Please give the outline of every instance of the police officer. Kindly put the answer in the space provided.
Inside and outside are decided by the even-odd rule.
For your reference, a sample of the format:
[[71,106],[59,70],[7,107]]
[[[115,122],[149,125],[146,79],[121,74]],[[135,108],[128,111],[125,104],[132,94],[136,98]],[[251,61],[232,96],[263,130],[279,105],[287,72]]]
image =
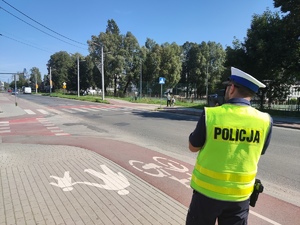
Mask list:
[[189,147],[190,151],[195,152],[199,151],[192,175],[191,186],[193,190],[193,194],[186,220],[186,225],[214,225],[218,219],[218,225],[238,225],[247,224],[249,209],[249,198],[253,190],[257,169],[257,165],[261,154],[264,154],[270,142],[273,122],[272,118],[266,113],[261,112],[250,106],[250,101],[260,87],[264,89],[265,85],[250,75],[232,66],[230,79],[226,83],[225,97],[226,103],[221,106],[213,107],[206,107],[201,116],[194,131],[189,135]]

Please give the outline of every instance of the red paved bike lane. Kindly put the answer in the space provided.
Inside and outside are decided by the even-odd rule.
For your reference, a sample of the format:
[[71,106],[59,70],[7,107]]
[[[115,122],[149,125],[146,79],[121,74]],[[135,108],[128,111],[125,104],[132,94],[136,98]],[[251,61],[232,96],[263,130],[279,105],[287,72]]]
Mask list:
[[[96,152],[108,159],[116,163],[125,169],[131,172],[155,187],[159,189],[179,202],[188,207],[192,193],[192,189],[188,187],[190,176],[193,170],[193,166],[184,162],[154,151],[136,145],[115,140],[89,137],[76,137],[72,136],[64,137],[42,136],[38,140],[33,137],[12,137],[8,136],[3,138],[3,142],[20,143],[51,144],[76,146]],[[297,217],[300,213],[300,208],[265,194],[261,194],[258,202],[255,208],[250,207],[249,224],[257,224],[261,225],[266,224],[300,224]]]

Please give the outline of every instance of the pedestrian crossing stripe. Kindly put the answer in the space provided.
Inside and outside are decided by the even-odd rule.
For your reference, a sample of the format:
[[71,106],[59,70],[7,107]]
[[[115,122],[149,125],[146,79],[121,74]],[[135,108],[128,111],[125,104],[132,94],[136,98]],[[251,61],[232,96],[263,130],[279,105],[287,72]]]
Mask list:
[[[132,110],[139,111],[143,111],[148,109],[142,109],[140,108],[138,109],[130,107],[118,107],[112,106],[106,107],[108,106],[101,107],[97,107],[93,106],[91,107],[73,107],[54,109],[46,109],[48,110],[40,109],[35,109],[35,111],[34,111],[30,109],[24,109],[24,110],[27,114],[34,115],[38,113],[40,113],[44,115],[55,114],[61,114],[62,112],[62,111],[74,114],[75,113],[81,112],[86,113],[90,111],[90,112],[109,111],[134,111]],[[2,126],[1,124],[0,122],[0,126]]]
[[36,114],[36,113],[29,109],[24,109],[24,111],[28,114]]
[[76,112],[68,109],[60,109],[63,111],[70,113],[74,113]]
[[59,114],[57,115],[62,114],[62,112],[58,110],[50,108],[48,109],[46,109],[55,114]]
[[98,107],[97,109],[95,108],[94,108],[88,108],[89,111],[99,111]]
[[3,121],[1,122],[0,123],[0,129],[4,128],[2,129],[4,129],[8,127],[9,125],[9,121]]
[[71,108],[74,110],[82,112],[89,112],[87,110],[79,108]]
[[48,112],[42,109],[37,109],[37,111],[42,112],[40,113],[47,115],[45,114],[50,114]]
[[0,133],[10,133],[11,132],[10,128],[9,130],[0,130]]
[[9,133],[11,132],[10,128],[10,124],[9,121],[1,121],[0,124],[0,134]]

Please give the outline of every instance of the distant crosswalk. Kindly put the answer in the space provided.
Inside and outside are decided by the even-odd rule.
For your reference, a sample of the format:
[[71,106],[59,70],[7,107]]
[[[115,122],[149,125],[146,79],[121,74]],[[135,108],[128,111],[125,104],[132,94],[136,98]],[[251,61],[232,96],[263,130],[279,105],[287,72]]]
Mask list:
[[0,134],[3,133],[1,134],[6,133],[10,133],[11,130],[10,129],[9,121],[0,121]]
[[[30,127],[34,127],[34,130],[41,135],[48,135],[63,136],[67,136],[71,134],[65,132],[47,119],[48,118],[35,118],[29,123],[31,123]],[[28,129],[28,121],[24,120],[13,120],[9,121],[0,121],[0,135],[19,134],[25,134]],[[28,111],[31,115],[33,111]],[[37,125],[39,124],[43,126],[41,126]],[[43,110],[40,112],[44,112]]]
[[82,113],[94,112],[105,111],[121,111],[125,112],[136,111],[144,111],[143,109],[139,109],[128,107],[121,107],[111,106],[99,107],[87,105],[83,105],[81,106],[73,106],[55,108],[41,109],[24,109],[24,110],[26,113],[31,115],[40,114],[46,115],[51,114],[60,114],[64,112],[71,113],[71,114]]

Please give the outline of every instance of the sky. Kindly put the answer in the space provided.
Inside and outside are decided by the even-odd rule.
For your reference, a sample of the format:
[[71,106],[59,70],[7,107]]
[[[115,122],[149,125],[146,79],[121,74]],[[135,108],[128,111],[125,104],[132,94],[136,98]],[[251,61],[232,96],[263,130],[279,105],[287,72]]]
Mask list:
[[1,74],[2,73],[14,73],[26,71],[30,75],[30,68],[38,67],[42,76],[48,74],[47,65],[50,56],[60,51],[65,51],[71,54],[79,53],[85,56],[89,55],[87,42],[94,35],[98,36],[101,32],[105,32],[108,20],[114,19],[119,28],[121,34],[132,33],[137,39],[140,46],[144,46],[146,39],[150,38],[159,44],[174,42],[182,46],[186,41],[198,43],[211,41],[222,44],[224,50],[228,46],[232,46],[232,41],[236,38],[243,41],[250,26],[253,15],[261,15],[265,10],[279,11],[273,7],[273,0],[154,0],[150,1],[136,0],[88,0],[84,1],[76,0],[0,0],[0,77],[0,81],[12,82],[12,74]]

